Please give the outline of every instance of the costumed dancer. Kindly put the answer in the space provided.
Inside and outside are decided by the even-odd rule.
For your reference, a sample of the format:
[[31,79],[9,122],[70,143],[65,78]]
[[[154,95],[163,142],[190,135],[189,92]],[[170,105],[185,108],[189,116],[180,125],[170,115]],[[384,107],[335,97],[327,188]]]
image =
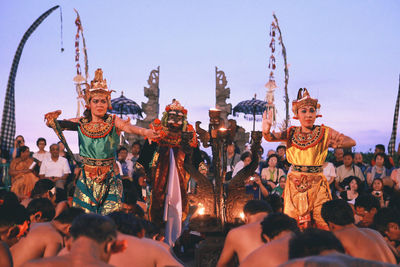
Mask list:
[[319,113],[320,106],[317,99],[311,98],[306,88],[299,89],[297,99],[292,102],[292,110],[295,116],[294,119],[299,119],[301,127],[291,127],[283,132],[270,132],[272,121],[272,114],[264,112],[262,128],[264,137],[268,142],[282,141],[286,141],[287,145],[286,156],[287,160],[292,164],[292,170],[288,175],[284,192],[284,213],[297,220],[300,227],[305,228],[310,227],[312,222],[319,228],[328,230],[327,225],[321,216],[321,208],[323,203],[331,199],[330,189],[326,178],[323,174],[322,166],[325,161],[329,147],[336,148],[349,148],[357,144],[354,140],[324,125],[314,125],[316,118],[321,116]]
[[184,169],[185,154],[182,148],[183,135],[187,135],[190,146],[197,147],[197,137],[194,128],[187,121],[187,111],[179,102],[174,99],[172,103],[166,107],[161,120],[156,119],[150,124],[150,128],[155,130],[160,136],[152,140],[152,144],[146,142],[138,159],[135,167],[139,172],[142,167],[149,178],[152,188],[151,201],[149,215],[152,222],[161,227],[166,223],[166,235],[165,242],[172,245],[181,234],[181,225],[188,213],[188,209],[187,186],[190,176]]
[[95,73],[95,77],[90,86],[84,90],[84,97],[86,104],[86,109],[83,117],[60,121],[55,120],[61,114],[61,110],[45,114],[47,125],[53,128],[69,152],[69,148],[62,133],[62,130],[73,130],[78,131],[79,143],[79,153],[82,160],[81,173],[76,185],[73,201],[73,206],[82,208],[86,211],[102,214],[107,214],[120,209],[122,194],[122,183],[117,165],[115,157],[117,148],[119,144],[119,136],[122,131],[129,133],[142,135],[150,139],[158,136],[154,130],[146,129],[131,125],[129,119],[123,120],[113,115],[107,114],[107,110],[111,108],[111,94],[112,90],[108,90],[106,79],[103,79],[103,73],[101,69],[97,69]]

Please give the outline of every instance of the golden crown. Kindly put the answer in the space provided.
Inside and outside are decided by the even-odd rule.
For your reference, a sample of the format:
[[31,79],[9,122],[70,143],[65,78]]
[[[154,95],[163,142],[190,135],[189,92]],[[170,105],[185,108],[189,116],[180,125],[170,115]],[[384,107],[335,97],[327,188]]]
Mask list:
[[312,106],[316,109],[318,109],[320,108],[320,104],[318,104],[318,99],[312,99],[307,89],[305,88],[300,88],[298,92],[297,99],[297,100],[292,101],[292,110],[295,115],[297,115],[297,112],[299,108],[306,106]]

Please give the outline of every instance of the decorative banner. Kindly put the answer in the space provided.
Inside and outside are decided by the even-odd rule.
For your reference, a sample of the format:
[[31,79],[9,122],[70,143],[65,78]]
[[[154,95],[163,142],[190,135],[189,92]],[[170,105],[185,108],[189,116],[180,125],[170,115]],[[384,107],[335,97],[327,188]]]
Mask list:
[[[76,71],[77,75],[73,79],[76,85],[76,91],[78,96],[77,99],[77,113],[76,117],[80,117],[80,106],[85,107],[83,91],[82,90],[82,85],[87,85],[88,77],[88,59],[85,39],[84,37],[82,24],[80,18],[78,11],[74,9],[77,15],[75,22],[76,27],[77,25],[77,32],[75,36],[75,52]],[[83,50],[84,54],[85,72],[85,76],[83,78],[80,63],[80,50],[79,46],[80,42],[80,36],[82,36]]]
[[16,130],[15,113],[15,81],[19,63],[22,53],[25,44],[30,36],[43,21],[55,10],[60,7],[58,5],[48,10],[44,13],[37,19],[34,22],[25,33],[22,38],[15,54],[10,72],[6,93],[3,110],[2,124],[0,141],[1,143],[0,147],[3,154],[3,156],[8,155],[8,151],[14,146],[14,139]]
[[393,157],[395,153],[395,148],[397,131],[398,119],[399,111],[400,93],[400,77],[399,79],[399,86],[397,98],[394,115],[392,131],[391,137],[389,142],[388,149],[389,155],[391,155]]

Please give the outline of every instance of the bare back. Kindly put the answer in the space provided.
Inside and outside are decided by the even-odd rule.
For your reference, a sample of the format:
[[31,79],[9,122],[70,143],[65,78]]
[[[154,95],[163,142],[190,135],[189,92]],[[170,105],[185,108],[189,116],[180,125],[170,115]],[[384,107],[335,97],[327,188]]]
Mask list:
[[174,259],[172,255],[161,245],[156,241],[150,239],[144,238],[140,239],[136,237],[119,233],[118,234],[117,239],[127,241],[127,248],[125,251],[118,253],[112,255],[109,262],[112,265],[117,267],[121,266],[144,266],[142,267],[151,266],[182,266],[178,261]]
[[334,231],[335,236],[341,241],[345,249],[346,253],[354,257],[370,260],[381,261],[383,262],[395,264],[396,260],[391,250],[382,236],[376,231],[372,229],[366,228],[358,228],[354,226],[349,226],[342,229]]
[[288,255],[289,241],[292,236],[290,233],[282,237],[265,244],[254,251],[247,257],[243,261],[240,266],[246,267],[259,266],[264,266],[269,267],[278,266],[288,261]]
[[42,258],[55,256],[62,247],[63,243],[63,238],[59,232],[52,226],[50,222],[44,223],[37,223],[32,227],[27,236],[23,238],[11,248],[12,257],[13,257],[14,266],[17,267],[30,260]]
[[225,241],[224,247],[219,260],[217,266],[225,266],[233,257],[235,253],[236,253],[240,262],[244,260],[248,255],[258,248],[265,244],[261,238],[261,233],[262,231],[260,221],[255,221],[257,222],[250,223],[231,230],[228,234]]
[[89,259],[86,257],[81,257],[77,255],[72,256],[71,254],[67,254],[67,255],[52,257],[43,259],[33,260],[24,264],[23,267],[78,267],[82,266],[89,267],[110,267],[113,265],[110,265],[97,259]]

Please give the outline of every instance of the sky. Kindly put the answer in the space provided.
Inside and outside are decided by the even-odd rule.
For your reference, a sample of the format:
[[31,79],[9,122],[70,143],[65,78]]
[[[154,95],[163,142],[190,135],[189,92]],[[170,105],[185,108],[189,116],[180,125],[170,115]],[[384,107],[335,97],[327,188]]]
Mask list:
[[[77,109],[75,86],[72,80],[75,75],[74,48],[76,29],[74,8],[79,11],[87,44],[90,74],[92,79],[96,68],[102,68],[110,88],[116,91],[112,97],[119,97],[122,90],[125,96],[139,103],[147,101],[144,91],[150,71],[160,65],[160,107],[161,111],[175,97],[187,108],[189,122],[202,121],[204,129],[208,123],[208,109],[215,107],[215,66],[225,72],[231,92],[229,102],[234,106],[242,100],[250,99],[256,94],[258,99],[264,99],[266,92],[264,85],[268,80],[269,32],[273,11],[277,15],[286,49],[290,75],[288,88],[290,102],[296,97],[298,88],[306,87],[312,96],[319,99],[323,117],[317,120],[317,124],[324,124],[355,139],[357,143],[356,151],[368,152],[377,143],[388,144],[392,129],[394,109],[399,85],[400,63],[400,2],[396,0],[377,1],[367,0],[288,1],[244,0],[196,1],[192,0],[116,1],[56,1],[0,0],[0,108],[2,112],[8,77],[15,51],[24,33],[38,16],[57,4],[62,7],[63,30],[62,39],[65,51],[61,53],[61,39],[60,10],[56,10],[41,24],[28,40],[23,51],[15,82],[17,134],[22,134],[33,151],[37,150],[35,142],[38,137],[45,137],[49,144],[57,141],[57,136],[43,123],[43,114],[60,108],[63,112],[60,118],[73,118]],[[277,60],[276,80],[278,87],[274,96],[279,120],[284,120],[283,83],[283,59],[278,47],[275,56]],[[76,133],[67,133],[66,138],[75,152],[78,144]],[[252,123],[239,116],[237,122],[248,130],[252,130]],[[264,149],[274,148],[279,145],[263,142]],[[257,122],[255,130],[261,130],[261,122]],[[297,121],[292,120],[292,125],[298,125]]]

